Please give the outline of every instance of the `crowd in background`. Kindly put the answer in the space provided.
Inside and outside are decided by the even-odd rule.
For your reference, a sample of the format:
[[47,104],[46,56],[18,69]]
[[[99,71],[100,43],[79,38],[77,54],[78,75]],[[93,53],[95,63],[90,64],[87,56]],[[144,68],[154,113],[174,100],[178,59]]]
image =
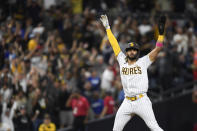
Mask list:
[[[197,19],[196,15],[197,9],[197,2],[194,0],[160,0],[149,1],[143,0],[93,0],[60,0],[47,5],[45,0],[11,0],[9,1],[2,1],[0,8],[0,98],[1,124],[0,128],[21,131],[25,129],[42,131],[46,128],[57,129],[67,127],[72,125],[74,119],[77,115],[74,109],[76,101],[67,101],[78,96],[79,96],[86,109],[84,121],[101,118],[115,112],[118,106],[124,98],[124,94],[122,89],[119,72],[119,67],[107,37],[104,29],[99,20],[100,14],[107,13],[113,33],[118,40],[120,46],[123,52],[128,42],[134,41],[140,44],[141,48],[141,56],[145,55],[154,48],[158,33],[157,28],[157,19],[159,14],[165,10],[167,17],[164,48],[159,55],[157,61],[150,66],[149,71],[149,81],[150,89],[161,89],[158,91],[163,91],[197,79],[197,40],[196,36],[197,28]],[[187,16],[183,16],[179,14],[187,14]],[[45,126],[50,124],[50,127]]]

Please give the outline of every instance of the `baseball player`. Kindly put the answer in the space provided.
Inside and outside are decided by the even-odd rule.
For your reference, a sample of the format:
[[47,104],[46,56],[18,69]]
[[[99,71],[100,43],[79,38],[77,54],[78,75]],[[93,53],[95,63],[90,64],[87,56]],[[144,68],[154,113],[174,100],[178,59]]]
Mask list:
[[138,49],[140,48],[138,44],[134,42],[129,43],[127,48],[125,49],[126,53],[125,55],[121,50],[119,45],[116,39],[112,33],[109,24],[108,19],[106,15],[101,15],[101,19],[102,23],[106,30],[109,41],[112,47],[119,64],[120,68],[120,74],[124,92],[125,94],[125,98],[123,102],[118,110],[116,115],[114,124],[113,131],[122,131],[127,122],[131,119],[133,115],[137,115],[141,117],[145,122],[148,127],[149,127],[151,131],[163,131],[159,126],[155,118],[152,107],[152,103],[147,95],[148,87],[148,80],[147,69],[151,64],[151,63],[155,61],[158,54],[162,48],[163,47],[164,35],[164,29],[166,18],[165,16],[161,16],[159,20],[158,26],[159,32],[158,40],[157,40],[155,48],[147,55],[141,58],[139,58],[138,59],[140,50]]

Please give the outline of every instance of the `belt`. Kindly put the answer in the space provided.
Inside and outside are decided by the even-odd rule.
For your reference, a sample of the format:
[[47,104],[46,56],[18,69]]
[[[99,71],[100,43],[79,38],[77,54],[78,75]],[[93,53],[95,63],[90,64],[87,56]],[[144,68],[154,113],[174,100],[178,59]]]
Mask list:
[[137,100],[143,97],[145,95],[142,94],[141,94],[131,97],[126,96],[127,99],[133,101]]

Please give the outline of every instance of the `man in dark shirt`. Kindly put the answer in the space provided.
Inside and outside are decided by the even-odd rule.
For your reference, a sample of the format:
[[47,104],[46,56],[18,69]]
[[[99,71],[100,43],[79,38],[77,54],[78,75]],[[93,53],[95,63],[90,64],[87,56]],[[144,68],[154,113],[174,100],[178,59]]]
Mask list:
[[59,98],[59,104],[58,104],[60,107],[59,117],[60,119],[60,127],[62,128],[72,126],[72,123],[74,118],[72,112],[72,108],[70,107],[66,107],[66,102],[68,99],[70,95],[70,91],[69,93],[67,83],[63,83],[61,88],[61,92]]
[[27,114],[26,111],[26,107],[23,105],[22,105],[19,110],[19,115],[16,117],[15,117],[13,121],[14,121],[14,123],[15,131],[28,131],[26,130],[30,131],[33,131],[33,126],[32,122],[30,118]]

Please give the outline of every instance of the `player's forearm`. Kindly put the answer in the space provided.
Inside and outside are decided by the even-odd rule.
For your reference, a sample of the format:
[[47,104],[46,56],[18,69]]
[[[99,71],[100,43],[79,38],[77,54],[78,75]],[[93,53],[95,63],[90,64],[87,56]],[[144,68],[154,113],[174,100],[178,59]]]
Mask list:
[[152,62],[154,62],[156,59],[161,49],[160,47],[156,47],[149,53],[149,57]]
[[151,61],[155,61],[155,59],[156,59],[158,54],[162,48],[163,46],[164,37],[165,27],[166,18],[165,15],[161,15],[158,22],[158,29],[159,33],[158,40],[157,40],[155,49],[154,49],[149,53],[149,57]]
[[108,38],[111,45],[115,54],[116,57],[120,52],[121,50],[116,38],[114,36],[112,32],[111,33],[111,29],[106,29]]
[[149,53],[149,57],[151,61],[155,61],[160,51],[162,50],[163,46],[164,36],[163,35],[159,35],[158,40],[157,40],[155,48]]

